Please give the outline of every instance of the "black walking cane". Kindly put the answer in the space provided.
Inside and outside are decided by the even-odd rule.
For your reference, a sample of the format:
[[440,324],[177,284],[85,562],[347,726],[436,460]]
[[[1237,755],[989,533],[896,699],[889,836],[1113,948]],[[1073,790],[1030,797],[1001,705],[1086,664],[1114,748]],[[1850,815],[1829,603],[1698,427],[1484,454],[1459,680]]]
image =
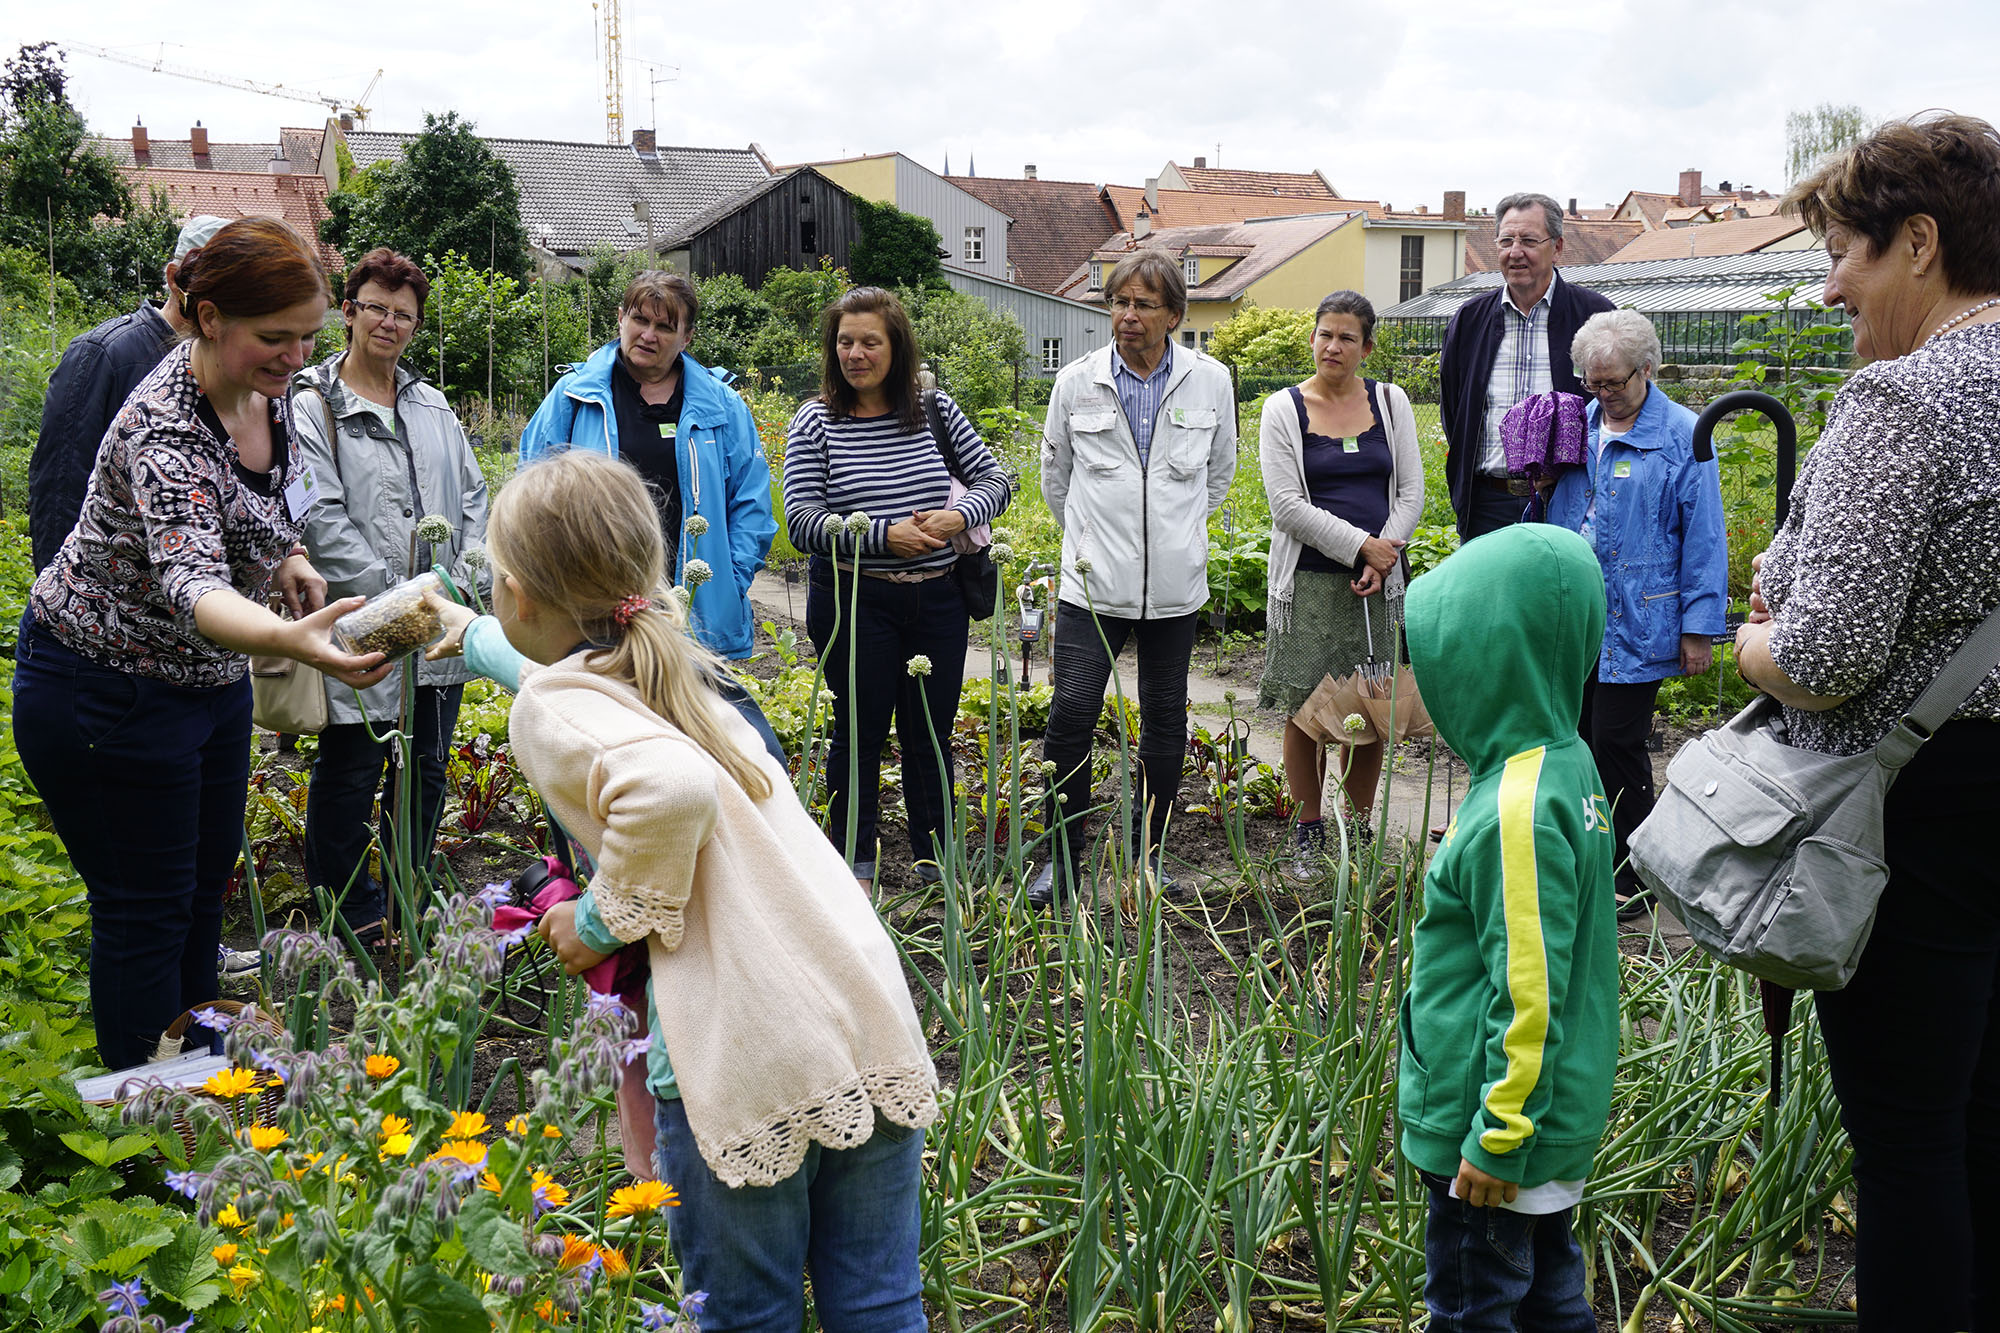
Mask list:
[[[1724,417],[1743,410],[1759,411],[1773,422],[1777,435],[1775,524],[1781,527],[1788,514],[1797,461],[1797,432],[1794,418],[1782,402],[1768,393],[1752,390],[1728,392],[1712,401],[1699,417],[1693,433],[1693,451],[1698,461],[1709,462],[1714,456],[1712,437],[1715,428]],[[1783,1041],[1791,1026],[1795,990],[1761,979],[1759,985],[1764,1028],[1771,1041],[1770,1066],[1771,1101],[1774,1108],[1781,1101],[1783,1084]]]

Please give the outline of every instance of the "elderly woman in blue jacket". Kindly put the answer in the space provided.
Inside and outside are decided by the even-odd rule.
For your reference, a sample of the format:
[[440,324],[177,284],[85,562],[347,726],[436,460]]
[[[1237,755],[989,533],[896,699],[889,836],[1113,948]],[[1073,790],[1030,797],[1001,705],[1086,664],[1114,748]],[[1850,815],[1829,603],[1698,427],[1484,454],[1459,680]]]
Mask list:
[[1692,440],[1696,417],[1651,383],[1662,351],[1649,318],[1629,309],[1595,314],[1577,331],[1571,357],[1592,400],[1586,414],[1589,437],[1584,466],[1561,475],[1548,502],[1549,521],[1577,532],[1592,543],[1605,577],[1609,616],[1598,665],[1586,684],[1579,730],[1591,749],[1612,805],[1619,912],[1627,918],[1642,913],[1641,887],[1628,862],[1628,837],[1654,806],[1654,783],[1646,743],[1661,679],[1705,673],[1712,660],[1711,638],[1725,630],[1728,560],[1717,466],[1694,459]]
[[[648,484],[661,518],[671,579],[692,589],[688,628],[708,647],[725,659],[743,660],[752,654],[755,620],[749,597],[750,582],[769,552],[776,530],[769,472],[753,417],[725,371],[707,369],[687,353],[699,312],[699,294],[686,276],[651,269],[632,278],[618,310],[618,337],[556,383],[520,436],[519,455],[523,465],[546,453],[574,447],[607,454],[633,466]],[[719,682],[725,694],[757,727],[774,753],[783,754],[759,710],[733,682]]]

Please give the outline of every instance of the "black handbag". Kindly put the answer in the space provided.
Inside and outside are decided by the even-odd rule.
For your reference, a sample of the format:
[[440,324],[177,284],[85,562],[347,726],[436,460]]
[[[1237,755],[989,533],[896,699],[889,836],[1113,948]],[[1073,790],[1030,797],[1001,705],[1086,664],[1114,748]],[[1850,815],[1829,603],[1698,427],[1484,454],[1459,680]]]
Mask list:
[[[956,580],[969,616],[974,619],[987,619],[993,616],[998,601],[999,572],[987,546],[981,544],[970,551],[962,551],[952,569],[952,577]],[[952,478],[961,487],[967,486],[954,443],[944,423],[937,390],[924,393],[925,411],[934,442]]]

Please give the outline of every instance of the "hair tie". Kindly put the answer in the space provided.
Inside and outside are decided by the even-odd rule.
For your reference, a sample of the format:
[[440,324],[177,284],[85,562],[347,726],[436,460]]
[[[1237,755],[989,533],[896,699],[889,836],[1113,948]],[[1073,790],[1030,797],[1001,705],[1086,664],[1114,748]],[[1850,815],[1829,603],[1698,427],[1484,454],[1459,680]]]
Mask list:
[[651,608],[653,604],[650,598],[635,594],[619,601],[611,616],[621,628],[628,628],[634,616],[640,612]]

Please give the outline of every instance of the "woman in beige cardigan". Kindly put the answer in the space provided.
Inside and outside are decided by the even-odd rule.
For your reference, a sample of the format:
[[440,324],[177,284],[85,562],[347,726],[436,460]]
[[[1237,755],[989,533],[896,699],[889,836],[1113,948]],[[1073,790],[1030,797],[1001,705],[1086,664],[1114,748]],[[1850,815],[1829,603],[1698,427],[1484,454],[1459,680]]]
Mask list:
[[[1359,292],[1339,290],[1319,303],[1311,343],[1316,372],[1308,381],[1267,398],[1262,412],[1260,454],[1273,528],[1268,574],[1267,662],[1258,703],[1294,715],[1327,674],[1346,674],[1368,659],[1393,661],[1404,589],[1399,554],[1422,514],[1423,478],[1413,412],[1402,389],[1362,377],[1359,366],[1371,350],[1375,312]],[[1284,765],[1299,824],[1286,874],[1303,883],[1322,873],[1326,843],[1321,804],[1327,753],[1294,722],[1286,723]],[[1357,838],[1368,838],[1384,747],[1378,744],[1342,746],[1341,771]],[[1365,621],[1362,599],[1379,595]]]
[[575,975],[631,942],[645,941],[650,956],[648,1086],[658,1100],[656,1166],[683,1204],[667,1214],[686,1289],[709,1292],[702,1328],[798,1330],[804,1317],[803,1274],[809,1270],[822,1327],[920,1333],[926,1328],[917,1258],[923,1128],[937,1117],[936,1077],[893,942],[752,727],[716,691],[724,665],[685,633],[683,590],[666,588],[657,511],[630,465],[578,450],[529,464],[501,490],[490,515],[495,617],[444,607],[449,636],[433,653],[463,649],[473,669],[518,689],[509,729],[518,762],[589,867],[588,890],[544,915],[539,931]]

